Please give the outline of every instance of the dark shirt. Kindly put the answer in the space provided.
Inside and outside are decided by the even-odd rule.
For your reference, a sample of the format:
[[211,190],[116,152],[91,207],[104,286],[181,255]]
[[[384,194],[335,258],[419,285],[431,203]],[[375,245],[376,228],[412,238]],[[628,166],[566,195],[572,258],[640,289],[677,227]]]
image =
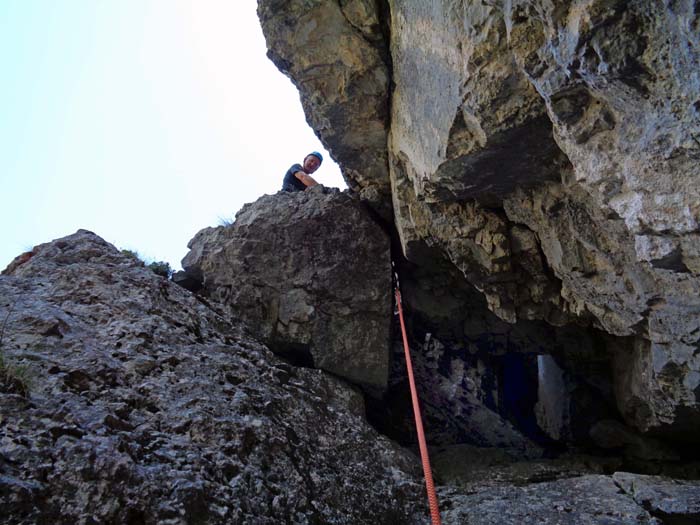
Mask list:
[[306,185],[300,180],[294,174],[299,171],[304,171],[301,165],[297,164],[293,164],[286,173],[283,181],[283,185],[282,190],[291,192],[298,191],[303,191],[306,189]]

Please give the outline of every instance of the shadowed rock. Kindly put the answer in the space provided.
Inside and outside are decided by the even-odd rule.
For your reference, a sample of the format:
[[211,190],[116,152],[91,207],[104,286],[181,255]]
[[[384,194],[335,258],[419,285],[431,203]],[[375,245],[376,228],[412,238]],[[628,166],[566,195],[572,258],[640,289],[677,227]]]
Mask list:
[[34,248],[34,256],[0,278],[0,319],[8,321],[3,326],[2,352],[7,360],[28,365],[34,378],[27,398],[0,390],[0,522],[10,524],[55,523],[140,523],[275,524],[287,521],[298,523],[421,523],[422,490],[414,460],[373,430],[364,420],[362,394],[323,371],[291,367],[189,292],[159,276],[89,231],[80,232]]
[[491,488],[469,495],[462,495],[446,492],[441,495],[449,507],[444,514],[446,523],[468,523],[472,525],[497,525],[508,524],[531,525],[660,525],[662,524],[628,496],[620,493],[619,488],[610,476],[584,476],[523,486],[504,486]]

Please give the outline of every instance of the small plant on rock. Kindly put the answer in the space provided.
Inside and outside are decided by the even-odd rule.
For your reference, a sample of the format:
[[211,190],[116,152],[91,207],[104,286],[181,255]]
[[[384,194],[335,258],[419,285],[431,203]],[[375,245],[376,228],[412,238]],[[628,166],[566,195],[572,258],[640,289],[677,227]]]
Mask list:
[[28,366],[11,362],[6,358],[0,349],[0,391],[19,394],[23,396],[28,396],[31,389],[32,383],[31,371]]
[[145,265],[145,263],[138,253],[132,250],[126,249],[122,249],[121,252],[122,254],[135,260]]
[[169,263],[164,261],[159,261],[155,262],[152,262],[146,266],[150,269],[156,274],[166,278],[171,278],[174,272]]
[[13,302],[0,328],[0,392],[16,393],[27,397],[31,388],[31,374],[28,366],[14,363],[5,357],[3,350],[3,342],[6,326],[15,304]]
[[218,218],[218,222],[220,226],[227,227],[231,226],[235,222],[235,218],[231,217],[225,217],[219,216]]
[[173,276],[174,271],[168,262],[164,261],[158,261],[148,262],[136,252],[128,249],[122,249],[121,253],[139,262],[151,270],[158,275],[169,279]]

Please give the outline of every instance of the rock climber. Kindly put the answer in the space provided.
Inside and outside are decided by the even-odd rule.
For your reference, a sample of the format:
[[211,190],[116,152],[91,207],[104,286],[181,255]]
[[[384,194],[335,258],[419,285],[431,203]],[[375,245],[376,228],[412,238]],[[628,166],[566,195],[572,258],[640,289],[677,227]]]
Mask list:
[[292,165],[286,173],[283,182],[282,190],[291,192],[300,191],[304,191],[308,187],[314,186],[319,183],[309,175],[316,171],[322,163],[323,159],[322,155],[318,152],[314,151],[304,158],[303,165],[297,164]]

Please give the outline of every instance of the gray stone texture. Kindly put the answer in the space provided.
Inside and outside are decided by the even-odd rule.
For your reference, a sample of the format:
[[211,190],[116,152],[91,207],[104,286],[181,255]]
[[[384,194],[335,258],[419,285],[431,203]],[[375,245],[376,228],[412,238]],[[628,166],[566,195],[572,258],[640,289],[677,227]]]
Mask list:
[[[192,289],[201,282],[199,298],[153,273],[88,231],[37,247],[12,263],[0,278],[0,349],[6,362],[27,368],[33,381],[27,389],[4,373],[0,378],[0,521],[11,523],[425,523],[426,507],[416,459],[367,426],[362,393],[346,379],[377,395],[386,387],[391,349],[389,239],[360,202],[392,220],[406,261],[400,268],[416,364],[430,438],[446,447],[433,450],[444,524],[687,524],[700,522],[698,482],[612,471],[634,464],[645,471],[697,477],[697,464],[679,461],[678,442],[695,446],[700,434],[700,9],[694,0],[612,0],[258,0],[258,11],[272,61],[298,86],[306,118],[341,167],[353,195],[317,188],[302,193],[267,196],[241,210],[233,226],[203,229],[192,241],[182,277]],[[538,385],[525,365],[523,378],[535,393],[530,414],[549,437],[572,444],[585,433],[596,445],[626,455],[609,461],[574,455],[556,460],[515,461],[540,452],[504,402],[509,384],[498,369],[500,358],[540,359]],[[251,337],[251,333],[281,355],[321,369],[292,366]],[[450,445],[468,435],[478,447]],[[626,425],[606,405],[613,397]]]
[[[697,183],[700,152],[700,15],[695,1],[618,0],[402,1],[389,0],[388,34],[390,88],[384,94],[391,104],[386,144],[377,139],[369,159],[387,156],[395,225],[406,257],[417,265],[436,266],[446,258],[486,299],[487,307],[505,321],[542,320],[557,327],[575,323],[611,334],[609,350],[616,352],[615,381],[618,407],[627,423],[644,432],[690,440],[700,438],[700,266],[700,187]],[[287,40],[267,37],[272,53],[305,62],[306,71],[328,63],[326,52],[341,57],[360,48],[337,49],[347,26],[338,24],[335,38],[327,37],[333,22],[318,32],[333,45],[290,29],[264,7],[277,3],[260,1],[266,35],[287,34]],[[330,146],[338,148],[376,121],[360,111],[330,134],[325,126],[311,124]],[[296,1],[286,2],[280,13],[297,13],[296,21],[313,18],[320,9],[340,11],[345,3]],[[333,99],[313,83],[297,83],[303,101]],[[349,93],[343,108],[365,99]],[[328,82],[348,69],[340,66],[328,74]],[[382,49],[375,31],[371,46]],[[300,50],[311,39],[317,45]],[[382,99],[378,89],[371,100]]]
[[189,244],[191,250],[183,260],[185,271],[202,277],[203,288],[200,293],[226,306],[234,316],[245,321],[255,336],[261,338],[276,352],[293,357],[310,355],[314,366],[333,373],[378,392],[386,387],[389,362],[390,325],[392,312],[390,250],[388,237],[371,216],[360,200],[345,193],[318,187],[302,192],[285,192],[263,197],[241,209],[232,225],[205,229],[199,232]]
[[674,480],[657,476],[650,476],[620,472],[614,474],[613,478],[620,488],[633,497],[638,504],[644,506],[649,512],[658,517],[665,523],[676,524],[700,523],[700,482],[692,481]]
[[583,524],[608,525],[612,524],[629,525],[653,524],[688,525],[698,523],[700,482],[620,472],[605,476],[604,472],[613,472],[617,466],[615,458],[599,458],[588,456],[564,456],[555,460],[520,461],[498,450],[460,446],[437,451],[434,463],[437,477],[443,484],[439,489],[443,524],[448,525],[457,524],[498,525],[502,524],[575,525]]
[[662,525],[661,521],[657,520],[631,498],[621,492],[610,476],[588,475],[579,477],[520,486],[502,486],[467,495],[445,491],[441,494],[445,503],[444,520],[445,525],[465,523],[472,525],[501,525],[505,524],[534,525]]
[[362,394],[348,384],[322,371],[289,366],[248,335],[240,325],[227,322],[216,305],[208,306],[187,291],[159,276],[92,233],[84,231],[35,248],[33,257],[0,277],[0,319],[2,323],[2,352],[6,360],[29,367],[33,383],[26,397],[10,391],[0,375],[0,522],[8,524],[142,523],[146,524],[423,523],[423,490],[417,461],[368,426],[365,420]]
[[[495,446],[519,451],[521,455],[531,457],[541,451],[536,442],[558,440],[579,445],[590,445],[589,427],[600,419],[614,417],[616,413],[611,377],[611,359],[595,336],[579,326],[553,327],[542,322],[520,320],[513,325],[503,321],[486,308],[484,298],[462,279],[456,270],[444,261],[440,266],[398,264],[414,371],[419,388],[429,442],[436,445],[467,443],[483,447]],[[402,402],[401,394],[408,389],[400,334],[396,331],[389,390],[383,413],[376,424],[381,425],[384,420],[392,421],[393,428],[385,431],[402,443],[411,443],[413,420]],[[554,355],[566,364],[565,389],[552,388],[538,392],[539,383],[537,360],[543,354]],[[538,399],[541,404],[561,406],[564,412],[556,420],[556,430],[548,438],[546,426],[538,426],[534,412]]]
[[697,394],[700,303],[700,282],[695,265],[700,197],[697,183],[700,121],[697,104],[700,97],[698,14],[691,2],[483,2],[392,2],[393,95],[389,151],[396,223],[409,259],[416,243],[425,242],[439,248],[487,298],[489,308],[505,320],[542,319],[558,325],[576,319],[617,336],[634,336],[638,341],[618,369],[618,404],[627,421],[643,430],[696,435],[700,425]]

